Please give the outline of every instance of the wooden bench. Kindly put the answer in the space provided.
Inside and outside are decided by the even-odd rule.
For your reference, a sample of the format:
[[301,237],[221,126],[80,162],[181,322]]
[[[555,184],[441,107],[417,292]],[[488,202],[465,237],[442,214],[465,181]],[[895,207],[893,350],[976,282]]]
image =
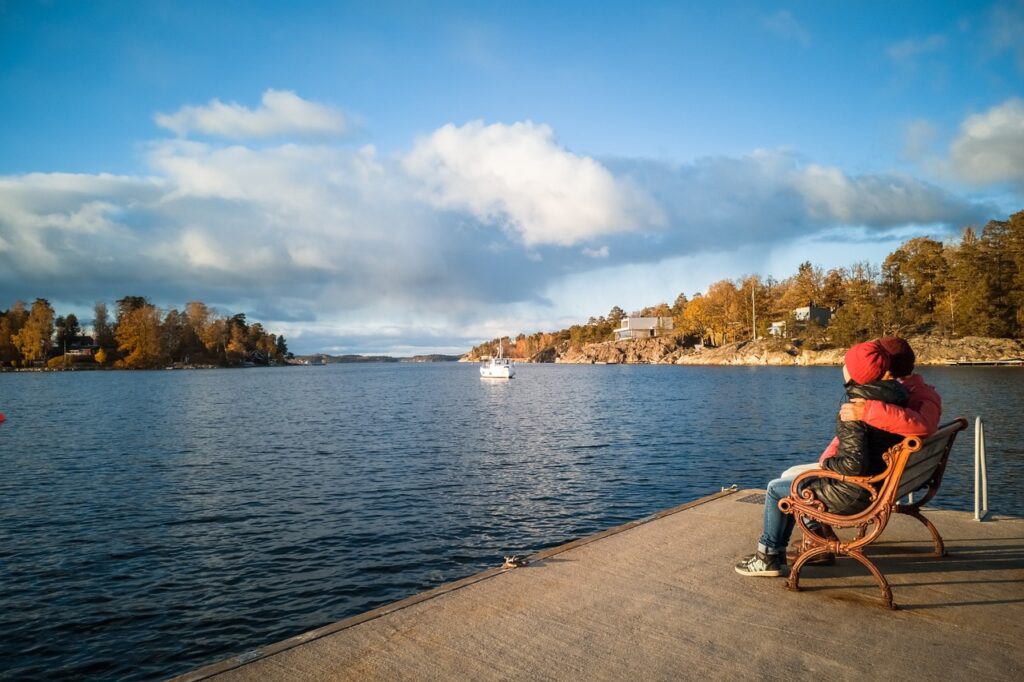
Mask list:
[[[822,469],[804,472],[793,480],[790,496],[779,501],[779,507],[784,513],[793,514],[809,548],[802,553],[791,569],[786,587],[799,591],[799,576],[804,565],[816,556],[831,552],[838,556],[849,556],[861,563],[873,574],[880,586],[885,604],[895,610],[890,585],[877,567],[862,551],[881,535],[893,513],[907,514],[917,519],[930,530],[935,548],[935,555],[940,557],[946,554],[942,539],[936,528],[921,512],[921,507],[933,498],[939,490],[946,465],[956,435],[968,426],[967,420],[961,417],[941,427],[929,438],[908,437],[883,454],[887,469],[874,476],[848,476]],[[871,502],[865,510],[849,515],[839,515],[829,512],[806,483],[818,478],[832,478],[862,487],[870,493]],[[857,528],[856,537],[850,541],[826,537],[821,528],[808,528],[811,519],[834,529]],[[924,488],[928,489],[913,502],[903,503],[899,501]]]

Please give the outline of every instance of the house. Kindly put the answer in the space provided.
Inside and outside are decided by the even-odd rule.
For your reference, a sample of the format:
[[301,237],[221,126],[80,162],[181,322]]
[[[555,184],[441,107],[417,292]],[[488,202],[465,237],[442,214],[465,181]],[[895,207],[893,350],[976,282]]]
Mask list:
[[671,317],[650,317],[628,316],[621,319],[619,328],[614,330],[616,340],[636,338],[650,338],[659,336],[663,332],[673,330],[673,321]]
[[[812,301],[806,306],[793,309],[791,313],[794,324],[793,334],[799,333],[808,323],[813,323],[823,327],[828,326],[833,312],[827,308],[816,306]],[[784,319],[770,323],[769,335],[779,337],[787,336],[787,323]]]
[[67,345],[66,354],[70,356],[84,356],[89,357],[94,356],[100,347],[95,343],[93,338],[89,336],[80,336],[76,337]]
[[811,301],[808,306],[794,309],[792,312],[794,319],[798,322],[812,322],[822,326],[827,326],[833,313],[830,309],[817,306]]

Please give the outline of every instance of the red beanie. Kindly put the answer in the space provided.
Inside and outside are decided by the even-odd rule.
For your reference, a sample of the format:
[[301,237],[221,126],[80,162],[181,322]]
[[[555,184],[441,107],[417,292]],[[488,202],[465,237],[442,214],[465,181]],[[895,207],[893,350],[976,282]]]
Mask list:
[[898,337],[884,337],[878,340],[882,346],[889,354],[891,358],[890,363],[890,369],[894,376],[899,377],[903,377],[908,376],[913,373],[916,359],[914,352],[907,341]]
[[852,380],[859,384],[864,384],[879,380],[890,367],[890,355],[878,341],[869,341],[850,347],[845,356],[845,365]]

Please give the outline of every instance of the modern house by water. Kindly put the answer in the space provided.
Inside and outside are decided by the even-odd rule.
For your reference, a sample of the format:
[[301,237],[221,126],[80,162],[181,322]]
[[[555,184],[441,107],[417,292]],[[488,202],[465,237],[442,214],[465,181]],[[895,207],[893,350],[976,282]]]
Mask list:
[[653,338],[673,329],[673,319],[669,317],[652,317],[628,316],[621,319],[619,328],[614,330],[616,340],[640,338]]

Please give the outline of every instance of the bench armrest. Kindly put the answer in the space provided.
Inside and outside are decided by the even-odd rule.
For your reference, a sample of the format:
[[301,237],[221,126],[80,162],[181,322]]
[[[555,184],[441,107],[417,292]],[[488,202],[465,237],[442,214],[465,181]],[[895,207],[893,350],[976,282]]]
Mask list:
[[871,476],[856,476],[846,475],[827,469],[813,469],[800,474],[792,481],[790,492],[791,497],[803,497],[804,493],[800,489],[804,482],[816,479],[831,479],[849,483],[865,489],[871,494],[873,499],[876,493],[876,489],[871,484],[881,481],[888,477],[895,457],[891,457],[888,451],[882,456],[887,465],[884,470],[878,474]]

